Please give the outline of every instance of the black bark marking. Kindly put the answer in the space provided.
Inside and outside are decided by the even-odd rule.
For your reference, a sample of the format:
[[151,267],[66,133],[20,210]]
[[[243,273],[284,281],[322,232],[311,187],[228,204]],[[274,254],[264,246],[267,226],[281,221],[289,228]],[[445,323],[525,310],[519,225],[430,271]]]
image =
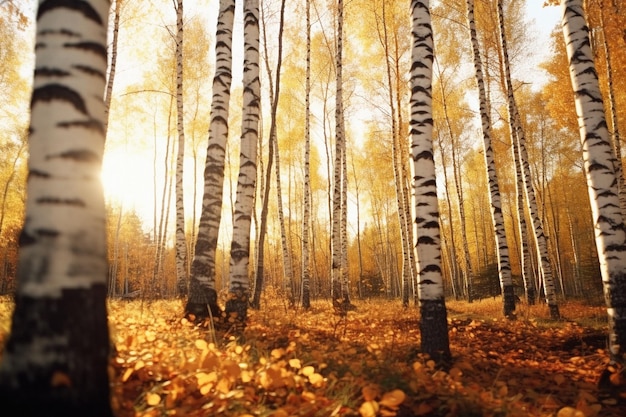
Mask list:
[[40,237],[46,237],[55,238],[59,236],[60,232],[56,230],[44,228],[40,228],[35,230],[36,234]]
[[49,173],[43,171],[32,169],[30,169],[28,174],[28,178],[41,178],[46,179],[51,177]]
[[65,152],[59,155],[61,158],[65,158],[73,160],[77,162],[97,162],[101,159],[93,152],[88,150],[75,150],[71,151]]
[[37,33],[40,35],[62,35],[72,37],[80,37],[80,33],[74,32],[66,28],[61,28],[63,29],[45,29]]
[[75,43],[66,43],[63,45],[65,48],[69,48],[78,49],[82,51],[86,51],[91,52],[97,55],[106,60],[107,58],[107,51],[105,46],[100,43],[94,42],[79,42]]
[[40,68],[36,68],[34,72],[35,77],[39,76],[48,77],[65,77],[70,75],[70,73],[64,70],[56,68],[42,67]]
[[37,15],[37,21],[45,14],[60,8],[75,11],[81,14],[86,18],[95,22],[101,26],[103,22],[99,14],[91,6],[88,2],[80,0],[47,0],[39,5]]
[[34,89],[31,101],[31,110],[39,101],[48,102],[55,100],[66,102],[74,107],[79,112],[86,115],[88,114],[85,103],[81,95],[72,89],[66,86],[58,84],[48,84]]
[[37,242],[36,238],[29,234],[28,233],[25,229],[23,229],[19,236],[18,241],[19,248],[20,247],[25,247],[33,244]]
[[43,197],[36,200],[38,204],[64,205],[78,207],[87,207],[84,201],[80,199],[65,199],[49,197]]
[[100,78],[104,80],[106,78],[102,71],[92,67],[81,65],[75,65],[72,67],[86,74]]
[[59,127],[65,128],[76,127],[81,127],[86,129],[96,131],[104,134],[104,128],[103,123],[97,120],[93,119],[83,120],[69,121],[61,122],[56,125]]

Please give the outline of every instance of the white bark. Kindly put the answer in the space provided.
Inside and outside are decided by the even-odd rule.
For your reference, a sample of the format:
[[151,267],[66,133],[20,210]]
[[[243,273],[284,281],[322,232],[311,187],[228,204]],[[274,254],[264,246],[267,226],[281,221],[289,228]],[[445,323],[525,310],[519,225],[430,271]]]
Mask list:
[[626,349],[626,236],[619,202],[617,180],[615,169],[615,157],[611,147],[597,74],[595,70],[591,48],[581,0],[562,0],[563,15],[562,24],[577,112],[583,152],[583,158],[588,187],[601,274],[603,282],[609,322],[609,349],[612,360],[623,362],[622,355]]
[[431,21],[428,0],[411,0],[412,20],[412,55],[410,79],[411,91],[410,103],[411,113],[410,123],[411,143],[411,155],[413,163],[413,178],[415,218],[418,288],[421,318],[420,328],[422,350],[435,359],[446,359],[450,357],[446,310],[444,297],[441,261],[441,246],[436,178],[433,149],[432,86],[433,42]]
[[484,155],[487,169],[487,174],[490,192],[489,197],[492,220],[496,242],[496,250],[500,282],[503,294],[504,310],[504,315],[509,316],[514,313],[515,305],[512,276],[504,225],[504,220],[495,163],[495,159],[491,142],[491,123],[485,86],[482,74],[482,65],[476,31],[474,16],[474,0],[467,0],[468,18],[474,60],[475,74],[478,87],[483,138]]

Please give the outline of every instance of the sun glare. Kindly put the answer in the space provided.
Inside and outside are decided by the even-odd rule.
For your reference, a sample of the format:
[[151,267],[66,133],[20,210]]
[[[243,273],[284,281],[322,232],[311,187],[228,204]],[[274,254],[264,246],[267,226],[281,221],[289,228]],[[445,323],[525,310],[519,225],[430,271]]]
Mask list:
[[119,205],[129,209],[133,208],[143,217],[147,219],[153,213],[153,199],[152,168],[150,160],[126,151],[117,149],[105,152],[101,176],[106,200],[108,204]]

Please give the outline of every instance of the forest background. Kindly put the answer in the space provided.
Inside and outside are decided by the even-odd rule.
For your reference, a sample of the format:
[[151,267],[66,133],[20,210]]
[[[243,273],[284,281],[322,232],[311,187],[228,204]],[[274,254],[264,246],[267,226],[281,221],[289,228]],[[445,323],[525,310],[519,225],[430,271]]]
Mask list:
[[[111,296],[145,294],[158,281],[166,296],[176,294],[174,247],[174,178],[176,147],[175,64],[175,11],[170,1],[121,1],[117,71],[111,103],[103,177],[107,197]],[[345,4],[344,108],[347,126],[349,271],[352,288],[357,296],[398,296],[401,292],[402,250],[392,155],[393,126],[408,137],[408,70],[410,58],[410,22],[405,1],[385,1],[387,15],[381,16],[381,0],[353,0]],[[541,32],[529,19],[530,1],[506,1],[506,29],[517,102],[522,115],[533,178],[560,296],[600,301],[602,290],[574,105],[562,36],[558,26],[551,35],[543,20]],[[466,235],[476,294],[482,298],[500,293],[475,90],[463,1],[432,2],[436,55],[433,93],[445,287],[449,296],[464,297],[461,233]],[[26,165],[26,132],[32,65],[32,5],[15,14],[11,3],[0,3],[0,176],[0,294],[14,291],[18,236],[23,218]],[[304,91],[304,16],[297,2],[288,2],[277,131],[285,217],[284,232],[278,221],[276,195],[271,196],[266,256],[266,283],[282,289],[287,275],[299,278],[303,191]],[[313,1],[312,75],[313,139],[311,166],[313,216],[312,297],[330,295],[330,214],[334,129],[335,7],[331,1]],[[188,253],[193,253],[199,215],[210,106],[216,1],[200,1],[186,6],[185,27],[185,188]],[[497,35],[495,1],[477,1],[476,17],[494,128],[492,134],[514,279],[520,295],[523,291],[520,275],[520,242],[514,178]],[[600,0],[586,3],[600,83],[607,95],[606,50],[610,51],[613,68],[626,68],[625,18],[618,8],[607,7],[600,25]],[[217,287],[226,288],[238,150],[236,127],[229,139],[224,211],[218,251]],[[263,1],[262,68],[275,68],[279,1]],[[626,73],[614,70],[616,126],[610,125],[611,132],[626,123]],[[267,72],[262,71],[264,125],[260,172],[267,166],[269,103]],[[235,75],[230,124],[237,127],[241,114],[241,59],[234,58]],[[466,228],[461,229],[458,188],[462,190]],[[283,233],[287,243],[288,264],[281,251]],[[241,26],[237,27],[233,44],[241,45]],[[537,12],[558,16],[558,8],[552,7]],[[538,289],[541,283],[536,269],[531,271]]]

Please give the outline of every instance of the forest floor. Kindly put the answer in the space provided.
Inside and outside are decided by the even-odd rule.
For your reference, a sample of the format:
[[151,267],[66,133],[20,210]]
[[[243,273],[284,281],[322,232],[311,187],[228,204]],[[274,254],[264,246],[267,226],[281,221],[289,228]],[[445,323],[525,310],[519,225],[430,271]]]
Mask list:
[[[355,301],[357,308],[344,318],[334,315],[330,302],[317,301],[309,311],[291,309],[286,305],[266,298],[260,311],[251,310],[244,337],[239,339],[211,330],[209,326],[196,326],[181,317],[182,301],[111,301],[109,305],[110,326],[117,351],[110,368],[113,407],[118,417],[143,416],[361,416],[365,417],[382,416],[555,416],[559,417],[626,416],[626,385],[614,377],[616,388],[610,393],[597,391],[597,380],[609,361],[606,348],[606,309],[573,302],[561,304],[562,321],[550,320],[546,305],[518,306],[516,321],[502,319],[500,298],[471,303],[448,301],[450,344],[454,361],[442,370],[420,352],[419,313],[414,306],[404,310],[398,301],[379,300]],[[0,303],[0,345],[6,336],[11,306],[5,298]]]

